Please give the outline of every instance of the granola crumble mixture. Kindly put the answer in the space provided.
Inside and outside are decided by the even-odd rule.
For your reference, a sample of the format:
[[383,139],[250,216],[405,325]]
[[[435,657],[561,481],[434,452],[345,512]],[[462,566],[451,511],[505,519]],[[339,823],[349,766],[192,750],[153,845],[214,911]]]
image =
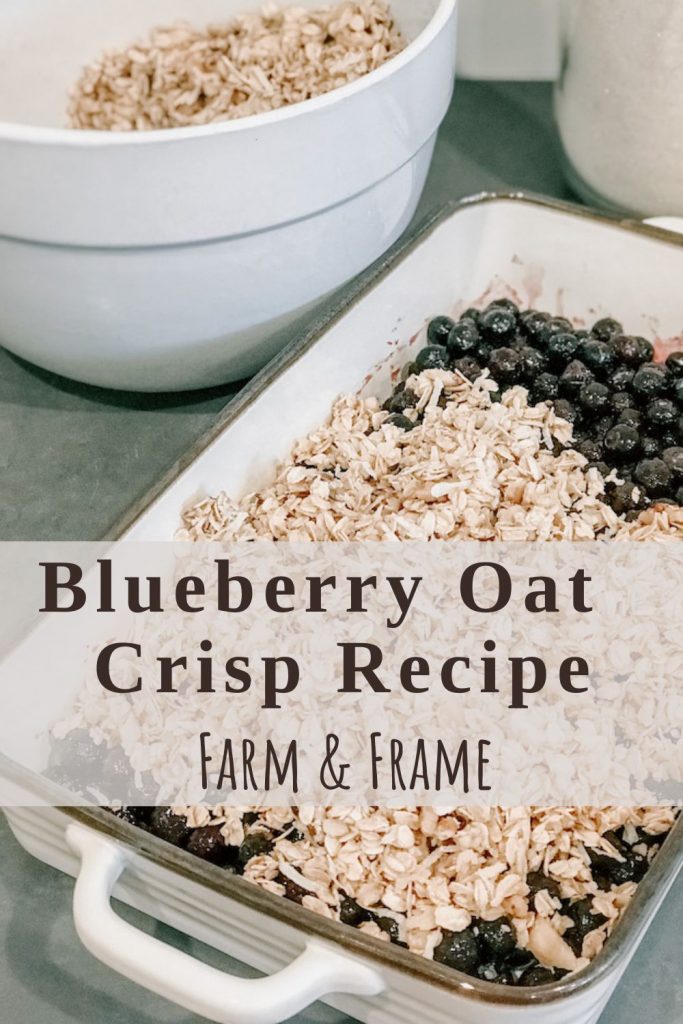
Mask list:
[[[462,934],[476,922],[506,921],[512,925],[518,948],[530,951],[542,966],[560,973],[580,969],[598,952],[636,890],[636,879],[619,881],[619,868],[635,856],[646,867],[676,817],[672,808],[556,808],[347,809],[296,808],[259,811],[221,807],[172,809],[192,829],[218,829],[230,847],[262,839],[244,866],[244,877],[327,917],[344,920],[381,939],[402,942],[415,953],[431,958],[448,936]],[[602,535],[619,541],[683,537],[683,508],[656,503],[628,523],[603,501],[605,480],[570,448],[572,426],[556,415],[550,402],[529,405],[527,390],[515,386],[495,400],[496,385],[484,374],[474,385],[449,370],[428,370],[409,377],[405,386],[417,395],[416,406],[405,413],[417,425],[409,432],[391,424],[376,398],[347,396],[336,402],[329,422],[298,443],[269,486],[236,502],[224,494],[203,501],[185,513],[183,539],[393,540],[414,539],[586,540]],[[605,878],[600,865],[617,865]]]

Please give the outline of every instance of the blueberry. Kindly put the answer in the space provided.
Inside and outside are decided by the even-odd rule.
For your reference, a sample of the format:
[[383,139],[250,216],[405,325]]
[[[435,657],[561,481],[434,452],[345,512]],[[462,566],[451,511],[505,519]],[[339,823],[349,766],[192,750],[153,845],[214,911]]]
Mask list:
[[579,360],[574,360],[567,365],[560,378],[560,393],[565,397],[574,399],[584,387],[593,381],[593,376],[590,370]]
[[559,381],[557,376],[549,373],[541,373],[532,384],[531,391],[534,401],[538,402],[547,401],[551,401],[559,396]]
[[636,487],[632,481],[627,481],[611,488],[608,493],[608,502],[617,515],[624,515],[638,508],[642,507],[642,499],[636,496]]
[[593,461],[586,466],[586,470],[595,469],[603,478],[608,476],[610,473],[610,468],[607,464],[602,461]]
[[614,419],[611,415],[607,414],[591,423],[591,433],[593,437],[602,441],[606,435],[612,428],[615,424]]
[[637,367],[647,360],[641,343],[643,339],[632,336],[624,335],[619,335],[610,339],[610,343],[619,361],[631,367]]
[[673,381],[671,389],[672,396],[675,400],[679,407],[683,406],[683,378],[678,378]]
[[677,505],[683,507],[683,485],[679,486],[676,492],[675,499]]
[[637,409],[630,407],[628,407],[621,412],[618,419],[618,423],[624,423],[637,428],[641,426],[643,418],[642,413]]
[[492,352],[489,361],[489,369],[492,376],[498,383],[503,384],[516,382],[519,378],[522,368],[522,360],[518,352],[508,347],[503,347]]
[[415,362],[410,362],[405,364],[401,371],[401,381],[405,381],[411,376],[420,373]]
[[465,973],[473,971],[479,965],[479,952],[477,940],[470,929],[460,932],[451,932],[444,930],[441,942],[436,947],[433,954],[434,961]]
[[415,392],[408,388],[401,387],[401,390],[397,390],[389,401],[388,406],[388,411],[395,413],[403,413],[406,409],[415,407],[418,402],[418,397]]
[[559,417],[569,422],[574,424],[578,422],[580,418],[580,412],[572,403],[565,399],[559,399],[554,404],[555,413]]
[[647,492],[650,497],[665,496],[670,488],[672,481],[672,472],[664,460],[657,458],[641,460],[638,464],[635,471],[635,479]]
[[580,344],[579,356],[586,366],[600,378],[606,377],[616,365],[617,361],[613,348],[603,341],[590,340]]
[[669,468],[675,481],[683,479],[683,447],[670,447],[663,451],[662,458]]
[[372,914],[368,911],[360,906],[357,902],[350,897],[345,895],[342,899],[340,905],[340,919],[342,923],[356,927],[372,919]]
[[660,367],[653,365],[640,368],[635,375],[632,382],[632,389],[635,395],[642,401],[649,401],[661,395],[665,392],[667,385],[666,373]]
[[609,407],[610,395],[609,389],[605,385],[598,383],[592,383],[585,386],[578,394],[578,400],[579,404],[584,411],[592,416],[598,415],[603,412]]
[[527,310],[520,315],[520,325],[523,332],[529,339],[533,345],[537,345],[541,343],[541,336],[543,329],[550,319],[550,315],[543,312],[532,310]]
[[476,930],[482,943],[486,949],[497,962],[502,961],[517,948],[517,937],[511,920],[505,916],[492,921],[479,921]]
[[515,335],[517,320],[516,314],[504,306],[490,306],[480,315],[479,325],[485,337],[492,342],[504,343]]
[[375,922],[382,932],[388,935],[392,943],[398,943],[399,937],[399,927],[397,921],[393,918],[385,916],[380,916],[374,915]]
[[481,342],[479,331],[472,321],[462,321],[454,325],[447,338],[446,344],[448,352],[452,358],[456,358],[473,353],[477,346]]
[[62,740],[53,740],[48,759],[47,776],[55,780],[64,782],[70,779],[76,780],[100,770],[100,763],[107,754],[105,745],[96,745],[87,731],[78,729],[68,733]]
[[526,987],[534,987],[553,983],[556,979],[555,973],[550,969],[539,965],[532,967],[523,973],[518,981],[520,985]]
[[575,445],[576,450],[590,463],[597,463],[601,461],[603,454],[603,446],[599,439],[592,439],[588,438]]
[[196,856],[208,862],[218,865],[226,865],[231,859],[231,849],[226,843],[221,831],[221,826],[213,825],[194,829],[187,843],[186,849]]
[[659,440],[657,438],[647,435],[641,435],[641,453],[644,458],[654,458],[659,454],[660,446]]
[[670,400],[664,398],[653,400],[647,407],[646,412],[646,416],[648,420],[656,430],[664,430],[672,427],[676,422],[678,418],[678,410],[676,405]]
[[151,817],[151,808],[145,807],[140,807],[130,806],[121,808],[114,813],[116,817],[130,824],[143,829],[147,829],[149,825]]
[[254,857],[270,853],[274,845],[272,838],[264,832],[260,831],[256,831],[246,836],[239,848],[238,857],[239,863],[243,867]]
[[471,354],[474,359],[483,367],[487,366],[494,347],[484,340],[481,339]]
[[499,307],[503,308],[514,314],[516,318],[519,314],[519,308],[515,302],[508,298],[501,298],[490,301],[488,309]]
[[553,317],[546,321],[540,331],[540,341],[547,346],[551,338],[558,334],[570,334],[575,337],[573,326],[567,318],[559,317]]
[[385,422],[392,426],[394,426],[406,432],[411,431],[417,425],[402,413],[392,413]]
[[558,371],[563,370],[574,358],[578,351],[580,343],[573,333],[562,332],[553,335],[548,339],[547,346],[547,353],[550,367]]
[[474,307],[469,307],[459,316],[459,321],[471,320],[477,325],[479,320],[480,314],[480,310]]
[[182,846],[186,843],[191,831],[188,826],[186,818],[176,815],[167,807],[155,807],[152,811],[149,828],[151,832],[158,837],[177,846]]
[[666,366],[672,376],[677,379],[683,378],[683,352],[678,351],[670,354],[666,361]]
[[643,337],[637,337],[636,340],[638,344],[639,356],[641,364],[652,362],[654,355],[654,348],[652,344]]
[[284,888],[284,897],[291,902],[301,905],[305,897],[312,895],[311,891],[304,888],[289,878],[280,873],[274,879]]
[[428,340],[430,345],[445,346],[451,331],[456,324],[450,317],[444,316],[438,316],[431,320],[428,326],[427,334]]
[[614,391],[627,391],[631,386],[635,373],[633,369],[624,365],[619,366],[609,375],[607,383]]
[[438,345],[428,345],[419,352],[416,358],[415,363],[418,372],[430,369],[443,369],[447,368],[449,360],[447,351],[445,347]]
[[595,323],[591,330],[591,334],[597,339],[602,342],[608,342],[613,338],[623,334],[623,327],[619,322],[611,318],[602,318]]
[[547,370],[547,359],[543,352],[528,345],[525,345],[518,350],[521,361],[521,374],[524,379],[532,382]]
[[482,369],[477,360],[470,356],[465,356],[453,362],[453,369],[457,371],[470,381],[474,381],[481,375]]
[[640,445],[640,436],[636,428],[626,423],[621,423],[611,428],[604,437],[604,448],[606,456],[615,460],[625,462],[639,451]]
[[615,414],[619,415],[625,411],[632,408],[633,399],[629,393],[625,391],[619,391],[615,392],[611,391],[609,401],[610,407]]

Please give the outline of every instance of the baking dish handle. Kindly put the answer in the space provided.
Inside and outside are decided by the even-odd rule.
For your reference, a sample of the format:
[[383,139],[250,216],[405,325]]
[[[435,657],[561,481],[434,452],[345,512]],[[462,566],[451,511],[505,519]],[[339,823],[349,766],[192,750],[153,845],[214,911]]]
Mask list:
[[113,911],[111,904],[112,892],[128,861],[129,855],[124,847],[74,822],[67,829],[67,843],[82,859],[75,886],[73,910],[76,930],[85,947],[99,960],[134,982],[217,1024],[278,1024],[304,1009],[317,999],[332,993],[378,995],[384,987],[380,973],[360,962],[313,942],[289,965],[272,976],[251,980],[233,977],[203,963],[128,924]]

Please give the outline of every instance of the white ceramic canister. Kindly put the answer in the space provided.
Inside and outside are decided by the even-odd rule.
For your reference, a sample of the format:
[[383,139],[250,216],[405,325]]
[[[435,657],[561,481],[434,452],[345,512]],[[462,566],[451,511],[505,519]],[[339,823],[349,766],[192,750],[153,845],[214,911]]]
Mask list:
[[591,202],[640,215],[683,214],[683,1],[677,0],[564,0],[562,68],[555,95],[556,116],[570,179],[579,193]]

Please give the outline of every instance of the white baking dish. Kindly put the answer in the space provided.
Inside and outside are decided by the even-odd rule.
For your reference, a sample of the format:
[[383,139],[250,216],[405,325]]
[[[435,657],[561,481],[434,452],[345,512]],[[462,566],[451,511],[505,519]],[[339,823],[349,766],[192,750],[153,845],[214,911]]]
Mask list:
[[[683,820],[676,825],[612,939],[585,972],[539,989],[510,989],[483,983],[309,913],[100,812],[15,809],[6,811],[11,827],[26,850],[72,875],[80,870],[75,899],[76,926],[88,949],[115,969],[212,1020],[249,1024],[275,1024],[318,997],[371,1024],[413,1024],[415,1017],[438,1024],[594,1024],[683,863]],[[371,272],[346,304],[279,357],[223,415],[212,432],[141,505],[133,509],[117,534],[136,540],[162,540],[173,536],[182,506],[202,495],[226,489],[236,496],[265,482],[296,439],[327,416],[331,402],[340,392],[363,388],[386,394],[393,371],[405,361],[412,339],[431,315],[504,291],[519,294],[520,300],[588,321],[609,313],[621,318],[629,331],[669,338],[680,332],[682,316],[677,287],[683,273],[683,240],[666,231],[623,222],[559,204],[520,197],[482,197],[448,209]],[[108,902],[112,891],[123,900],[271,975],[292,963],[272,980],[239,982],[139,934],[115,917]],[[18,775],[17,784],[32,790],[41,783]]]
[[[448,108],[455,78],[455,0],[394,0],[393,9],[410,45],[392,61],[352,84],[301,104],[245,119],[199,127],[135,133],[80,131],[64,129],[68,91],[82,67],[107,47],[123,46],[158,25],[184,18],[197,25],[226,20],[256,4],[251,0],[129,0],[93,5],[91,0],[6,0],[0,6],[0,343],[19,355],[59,373],[102,386],[154,391],[200,387],[250,375],[293,336],[286,331],[317,301],[377,259],[407,227],[423,189],[439,125]],[[302,0],[302,6],[321,6],[321,0]]]

